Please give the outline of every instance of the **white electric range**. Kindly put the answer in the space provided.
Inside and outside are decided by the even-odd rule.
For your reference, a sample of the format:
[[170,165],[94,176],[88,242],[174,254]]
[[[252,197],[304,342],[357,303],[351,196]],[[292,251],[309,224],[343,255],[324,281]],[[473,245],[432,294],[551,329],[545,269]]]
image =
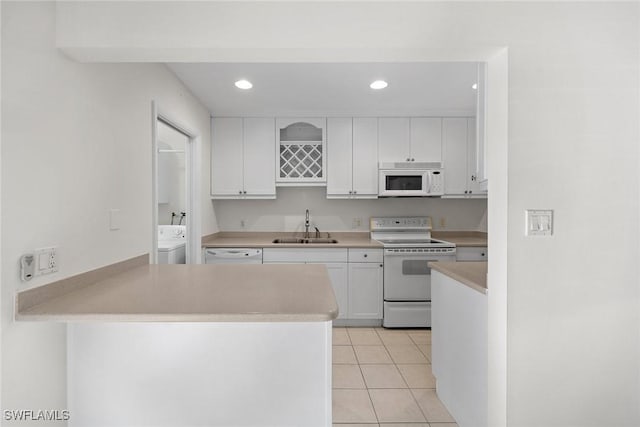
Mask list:
[[399,327],[431,327],[431,269],[428,265],[429,262],[446,261],[456,261],[456,244],[431,238],[432,222],[430,217],[379,217],[370,219],[371,238],[381,242],[384,247],[384,309],[383,326],[388,328]]

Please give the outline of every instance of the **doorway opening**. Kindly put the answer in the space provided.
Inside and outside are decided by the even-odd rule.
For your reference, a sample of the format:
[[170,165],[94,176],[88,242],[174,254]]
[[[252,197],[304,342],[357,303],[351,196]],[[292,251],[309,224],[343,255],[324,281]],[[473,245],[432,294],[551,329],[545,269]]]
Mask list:
[[199,215],[198,181],[199,172],[196,159],[199,148],[199,135],[167,115],[159,111],[157,105],[153,103],[152,151],[152,179],[153,183],[152,212],[152,263],[169,264],[200,263]]

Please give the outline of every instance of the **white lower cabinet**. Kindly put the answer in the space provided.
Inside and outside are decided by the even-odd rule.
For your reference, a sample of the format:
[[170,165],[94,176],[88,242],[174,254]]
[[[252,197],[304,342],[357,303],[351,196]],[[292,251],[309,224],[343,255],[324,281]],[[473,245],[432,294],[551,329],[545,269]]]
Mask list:
[[349,263],[349,284],[348,311],[350,319],[382,319],[383,315],[383,263]]
[[347,310],[349,298],[349,271],[346,263],[327,263],[326,265],[328,272],[336,298],[339,309],[339,313],[337,319],[347,319]]
[[381,320],[383,316],[383,254],[381,249],[307,248],[263,248],[263,264],[285,263],[320,264],[326,265],[336,298],[339,310],[338,320],[347,325],[351,320],[354,324],[362,325],[354,321],[374,324]]
[[488,257],[488,247],[456,247],[456,261],[487,261]]

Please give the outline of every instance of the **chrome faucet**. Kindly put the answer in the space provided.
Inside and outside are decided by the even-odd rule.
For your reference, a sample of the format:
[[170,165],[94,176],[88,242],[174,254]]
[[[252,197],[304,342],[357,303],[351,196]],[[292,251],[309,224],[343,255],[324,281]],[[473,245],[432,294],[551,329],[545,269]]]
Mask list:
[[315,238],[319,238],[321,237],[319,228],[317,226],[313,228],[315,228]]
[[309,229],[310,223],[309,218],[310,214],[309,213],[309,209],[306,209],[305,220],[305,231],[304,238],[309,238]]

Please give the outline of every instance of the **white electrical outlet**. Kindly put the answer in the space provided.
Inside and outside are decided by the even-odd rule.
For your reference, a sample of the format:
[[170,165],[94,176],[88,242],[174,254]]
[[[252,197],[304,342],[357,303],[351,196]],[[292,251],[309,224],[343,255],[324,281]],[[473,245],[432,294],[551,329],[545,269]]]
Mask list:
[[357,229],[361,227],[362,223],[362,218],[358,217],[354,217],[352,220],[352,229]]
[[245,228],[246,227],[246,223],[245,219],[241,219],[240,222],[240,226],[241,228]]
[[58,264],[57,247],[50,247],[48,248],[42,248],[34,250],[34,256],[35,270],[34,275],[36,276],[53,273],[59,271]]

